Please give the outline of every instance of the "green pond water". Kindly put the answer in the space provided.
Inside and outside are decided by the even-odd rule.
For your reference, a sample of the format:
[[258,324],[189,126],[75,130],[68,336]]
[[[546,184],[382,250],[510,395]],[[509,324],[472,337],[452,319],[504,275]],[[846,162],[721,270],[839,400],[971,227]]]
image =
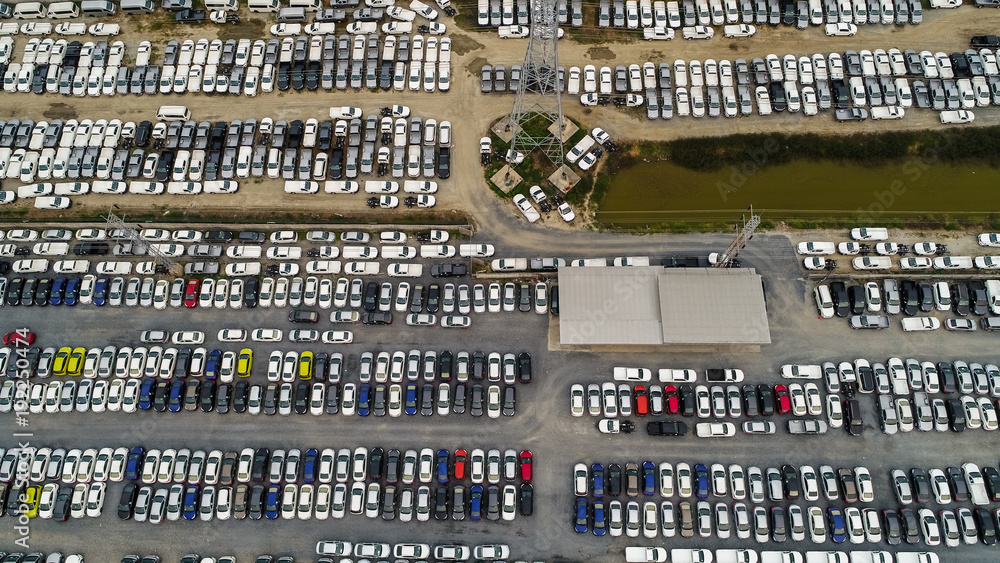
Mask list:
[[763,212],[768,220],[806,219],[824,217],[899,218],[938,215],[982,214],[1000,211],[1000,169],[984,164],[961,164],[930,163],[910,158],[895,165],[872,167],[829,161],[801,161],[760,169],[749,163],[725,167],[713,172],[697,172],[666,161],[641,163],[619,171],[614,177],[597,215],[598,221],[605,224],[635,225],[685,221],[732,221],[752,204],[756,212]]

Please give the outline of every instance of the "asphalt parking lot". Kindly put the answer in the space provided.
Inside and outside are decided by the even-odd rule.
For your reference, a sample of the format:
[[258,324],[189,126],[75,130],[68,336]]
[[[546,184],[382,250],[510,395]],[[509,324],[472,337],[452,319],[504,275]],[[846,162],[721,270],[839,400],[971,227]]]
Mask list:
[[[865,357],[880,362],[893,355],[934,361],[955,360],[993,362],[991,333],[858,334],[837,323],[820,322],[790,243],[783,235],[761,235],[740,257],[764,275],[773,343],[758,352],[622,352],[558,351],[547,340],[548,318],[533,313],[477,314],[470,329],[458,331],[427,327],[356,325],[353,344],[321,349],[345,353],[345,381],[357,381],[357,359],[363,351],[407,349],[529,351],[534,361],[534,382],[518,389],[518,413],[514,418],[422,417],[387,418],[223,415],[199,413],[104,413],[36,414],[29,417],[32,444],[68,447],[133,446],[239,450],[245,447],[287,448],[380,446],[387,448],[528,448],[535,456],[535,514],[508,522],[384,522],[355,517],[337,521],[236,521],[140,523],[119,521],[113,513],[122,484],[111,485],[102,517],[63,523],[33,520],[30,533],[31,550],[81,552],[98,561],[115,561],[127,552],[157,553],[169,561],[191,552],[215,556],[234,554],[242,560],[261,553],[294,555],[297,560],[311,560],[316,540],[510,544],[512,560],[571,560],[620,561],[625,545],[663,545],[668,539],[598,538],[573,533],[572,467],[576,462],[659,461],[777,466],[782,464],[844,467],[867,466],[875,479],[876,509],[894,505],[887,475],[892,468],[945,467],[970,461],[984,465],[998,462],[987,450],[997,439],[985,432],[880,434],[873,401],[864,401],[865,435],[856,439],[839,430],[825,436],[739,436],[729,440],[651,438],[644,434],[601,436],[590,417],[576,419],[569,416],[568,391],[573,382],[610,380],[613,365],[686,368],[737,367],[745,371],[749,383],[776,383],[781,363],[836,361]],[[26,325],[39,334],[38,345],[120,346],[136,342],[141,330],[157,328],[170,330],[273,327],[290,329],[286,309],[154,311],[143,309],[3,307],[2,331]],[[597,234],[576,236],[571,245],[548,245],[546,254],[612,257],[623,253],[659,255],[699,253],[719,240],[716,236],[651,237],[614,240]],[[667,547],[727,547],[774,548],[737,540],[671,539]],[[951,550],[969,561],[992,561],[992,550],[977,544]],[[266,350],[318,350],[318,345],[282,343],[278,345],[254,345],[260,363]],[[540,250],[501,248],[498,256],[530,255]],[[4,544],[11,545],[18,536],[10,522],[3,530]],[[5,437],[22,430],[7,416],[2,423]],[[804,550],[815,548],[809,541],[783,547]],[[252,379],[264,381],[259,365]],[[333,328],[324,320],[318,328]]]

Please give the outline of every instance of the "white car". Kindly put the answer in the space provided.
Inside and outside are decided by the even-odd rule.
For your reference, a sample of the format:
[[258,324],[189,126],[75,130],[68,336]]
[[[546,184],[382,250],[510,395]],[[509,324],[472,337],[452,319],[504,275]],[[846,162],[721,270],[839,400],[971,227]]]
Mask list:
[[836,245],[831,242],[800,242],[796,248],[799,255],[825,255],[834,254],[836,251]]
[[529,223],[533,223],[540,219],[540,215],[524,195],[518,194],[513,197],[513,201],[517,207],[529,222]]

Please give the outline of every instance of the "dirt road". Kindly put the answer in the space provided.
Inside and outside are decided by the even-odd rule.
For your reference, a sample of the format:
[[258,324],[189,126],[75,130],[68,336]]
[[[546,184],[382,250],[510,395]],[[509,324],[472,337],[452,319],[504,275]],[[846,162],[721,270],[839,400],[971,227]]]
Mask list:
[[[536,226],[528,226],[508,202],[501,202],[486,188],[478,155],[478,141],[492,121],[510,112],[514,96],[480,94],[478,72],[483,63],[517,64],[523,59],[526,40],[501,40],[494,34],[454,30],[450,35],[454,42],[452,86],[450,93],[378,92],[294,92],[262,94],[255,98],[202,95],[98,98],[67,98],[55,95],[4,94],[8,102],[0,108],[0,118],[118,118],[124,120],[152,119],[159,104],[187,104],[196,120],[242,119],[267,117],[290,119],[327,118],[329,106],[352,105],[362,107],[366,113],[394,102],[409,105],[417,116],[451,121],[454,131],[452,178],[440,183],[437,213],[455,215],[462,211],[474,217],[481,229],[503,239],[565,226],[554,213]],[[564,41],[560,43],[560,63],[565,67],[588,64],[607,65],[712,58],[749,58],[774,53],[778,55],[898,47],[950,52],[966,49],[969,36],[998,28],[1000,11],[963,9],[925,12],[925,22],[918,26],[866,26],[853,38],[827,38],[817,29],[764,28],[756,38],[734,40],[718,37],[711,41],[585,45]],[[799,114],[710,119],[679,118],[653,121],[612,108],[584,108],[567,96],[563,112],[589,127],[600,126],[616,138],[669,139],[781,130],[831,133],[938,127],[936,112],[921,110],[910,111],[903,121],[837,124],[829,114],[808,118]],[[277,180],[248,179],[236,195],[162,196],[125,196],[113,198],[121,207],[187,210],[220,213],[266,215],[284,211],[300,213],[315,209],[353,215],[368,213],[363,194],[295,196],[284,194]],[[175,27],[167,31],[124,34],[130,54],[135,52],[140,37],[213,37],[216,32],[231,37],[233,26]],[[73,213],[94,214],[105,211],[111,199],[101,196],[75,197]],[[1000,109],[992,107],[976,109],[976,125],[1000,124]],[[261,37],[266,36],[263,19],[237,29],[249,34],[259,24]],[[406,210],[380,212],[374,219],[392,220]]]

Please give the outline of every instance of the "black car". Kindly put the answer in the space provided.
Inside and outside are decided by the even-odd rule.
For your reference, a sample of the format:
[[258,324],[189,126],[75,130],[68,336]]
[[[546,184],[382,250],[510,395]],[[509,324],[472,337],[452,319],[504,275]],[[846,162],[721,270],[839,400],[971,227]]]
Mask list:
[[120,519],[127,520],[132,518],[133,512],[138,491],[137,485],[133,482],[130,482],[125,485],[120,497],[117,514]]
[[231,385],[227,383],[219,384],[215,398],[215,409],[217,413],[222,414],[228,413],[230,409],[231,395]]
[[256,481],[261,482],[265,479],[270,451],[265,448],[259,448],[255,451],[251,469],[251,481]]
[[608,465],[607,481],[608,493],[612,496],[620,496],[622,491],[622,473],[621,466],[615,462]]
[[550,313],[555,316],[558,316],[559,312],[559,296],[558,285],[553,285],[550,290],[549,294],[550,306]]
[[310,384],[305,381],[299,381],[296,386],[294,396],[293,408],[296,414],[304,414],[308,411],[308,407],[310,388]]
[[474,380],[481,380],[484,378],[485,370],[485,361],[486,357],[484,352],[480,351],[473,352],[471,371],[470,377]]
[[978,531],[980,540],[984,545],[995,545],[997,542],[997,531],[995,523],[990,510],[981,508],[974,511]]
[[74,255],[82,256],[91,255],[107,255],[109,248],[109,244],[102,242],[85,242],[74,245],[72,251]]
[[684,436],[687,431],[686,424],[680,421],[675,421],[666,420],[662,421],[652,421],[647,423],[647,434],[651,436]]
[[930,312],[935,309],[934,300],[934,293],[932,285],[925,282],[918,285],[919,291],[919,299],[920,303],[919,308],[921,312]]
[[944,393],[955,393],[957,389],[956,373],[952,364],[948,362],[939,362],[937,365],[937,369],[942,391]]
[[688,384],[684,384],[678,387],[678,393],[680,405],[680,411],[683,417],[693,417],[695,414],[695,402],[696,402],[694,390],[692,386]]
[[419,313],[423,310],[424,302],[424,289],[422,284],[415,284],[411,294],[409,311],[413,313]]
[[[452,372],[453,354],[449,351],[442,351],[439,357],[438,364],[438,371],[441,380],[446,382],[451,380]],[[529,374],[529,382],[530,380],[530,372]],[[529,359],[529,365],[530,363],[530,357]],[[530,371],[530,364],[529,369]]]
[[851,314],[859,315],[864,313],[866,305],[864,288],[859,285],[853,285],[848,288],[848,295],[850,306]]
[[363,297],[363,308],[367,311],[373,311],[376,309],[379,289],[378,284],[373,281],[369,281],[366,285]]
[[16,306],[20,304],[21,300],[21,295],[25,281],[23,278],[18,277],[9,280],[6,295],[6,304],[12,306]]
[[793,466],[787,464],[782,466],[781,473],[783,478],[786,497],[790,500],[797,500],[800,495],[799,477],[798,472]]
[[431,273],[432,277],[459,277],[467,275],[467,266],[464,264],[433,264],[431,267]]
[[971,313],[978,316],[986,315],[989,310],[988,303],[988,299],[986,291],[985,284],[982,280],[972,280],[968,282]]
[[169,393],[170,382],[166,381],[159,381],[156,383],[153,401],[153,409],[157,412],[165,412],[167,408],[167,400]]
[[963,432],[967,426],[964,409],[959,399],[947,399],[945,402],[946,409],[952,431],[957,432]]
[[522,312],[529,312],[531,309],[531,290],[530,285],[526,282],[519,283],[519,310]]
[[339,411],[339,385],[333,384],[328,386],[326,400],[326,414],[337,414]]
[[388,521],[394,520],[396,513],[396,486],[392,485],[387,485],[384,489],[382,500],[382,511],[381,515],[383,520]]
[[33,299],[36,306],[44,306],[48,305],[52,286],[52,278],[42,278],[37,281]]
[[521,352],[518,356],[518,378],[521,383],[531,383],[532,379],[531,356],[526,352]]
[[521,514],[525,516],[529,516],[533,514],[533,486],[529,483],[522,483],[520,486],[519,505]]
[[260,520],[263,516],[264,490],[263,485],[256,485],[251,488],[248,513],[251,520]]
[[991,501],[996,502],[1000,499],[1000,473],[995,467],[986,465],[981,469],[985,480],[989,497]]
[[314,358],[313,377],[320,382],[325,382],[327,378],[327,374],[329,363],[329,355],[323,352],[321,352],[316,354]]
[[891,545],[898,545],[901,543],[902,533],[900,520],[896,510],[891,509],[883,510],[883,519],[885,526],[885,535],[887,543]]
[[858,436],[862,434],[864,425],[861,413],[860,404],[857,399],[850,399],[845,402],[844,411],[846,429],[851,435]]
[[920,533],[917,519],[913,509],[904,507],[899,510],[900,521],[904,540],[909,544],[918,544],[920,541]]
[[908,316],[912,316],[916,315],[919,309],[920,298],[918,292],[917,284],[911,280],[903,280],[901,287],[901,298],[903,313]]
[[757,388],[759,401],[761,406],[761,414],[764,416],[772,416],[775,411],[774,396],[770,385],[766,384],[758,384]]
[[60,488],[57,494],[53,510],[53,519],[62,522],[66,521],[70,514],[70,508],[73,492],[73,488],[67,485]]
[[967,285],[963,283],[957,283],[950,286],[950,291],[952,299],[952,309],[954,313],[962,317],[968,316],[970,312],[970,293]]
[[848,300],[848,293],[845,284],[839,281],[835,281],[830,284],[830,292],[834,307],[835,313],[838,317],[847,317],[850,313],[850,308]]
[[427,302],[426,306],[429,313],[435,313],[438,311],[440,302],[440,288],[438,284],[430,284],[428,289]]
[[384,471],[384,450],[380,447],[375,447],[369,452],[368,463],[368,475],[370,480],[377,481],[381,479]]
[[257,307],[259,290],[259,280],[255,277],[252,276],[245,279],[244,288],[244,307],[249,308],[253,308]]
[[215,406],[216,384],[215,380],[208,380],[202,384],[199,397],[201,409],[204,412],[212,412]]
[[287,319],[291,322],[300,323],[317,323],[319,320],[319,313],[315,311],[295,309],[290,312]]
[[747,384],[742,387],[742,395],[744,411],[747,417],[755,417],[760,415],[760,404],[756,389],[753,385]]
[[247,407],[247,402],[249,387],[247,380],[240,380],[234,385],[233,390],[231,404],[232,410],[237,413],[242,413],[246,411]]
[[945,470],[948,477],[953,497],[956,502],[968,502],[970,499],[970,493],[962,471],[956,467],[949,467]]
[[435,495],[435,502],[434,515],[436,520],[447,520],[449,517],[449,490],[447,486],[441,486],[436,488]]
[[385,325],[392,324],[392,315],[388,312],[371,311],[366,313],[361,316],[361,319],[364,324],[381,325]]

